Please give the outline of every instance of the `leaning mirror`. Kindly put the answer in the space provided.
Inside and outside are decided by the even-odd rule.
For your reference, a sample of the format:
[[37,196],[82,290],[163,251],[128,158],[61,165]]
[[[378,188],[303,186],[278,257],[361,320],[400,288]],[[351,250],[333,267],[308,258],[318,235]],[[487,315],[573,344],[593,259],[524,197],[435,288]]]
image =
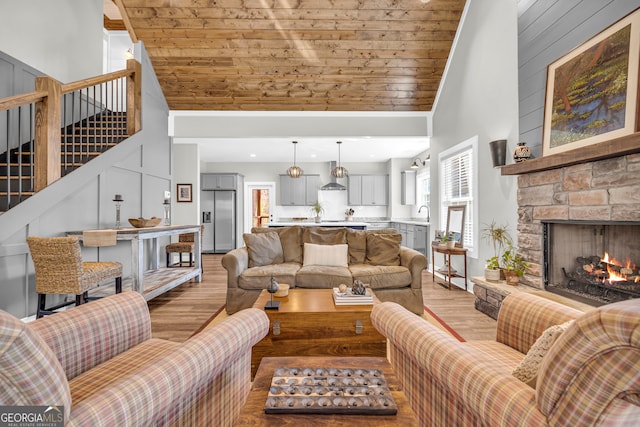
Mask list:
[[447,228],[446,230],[447,236],[451,236],[452,240],[456,241],[456,247],[463,247],[464,224],[465,210],[465,206],[448,206],[447,223]]

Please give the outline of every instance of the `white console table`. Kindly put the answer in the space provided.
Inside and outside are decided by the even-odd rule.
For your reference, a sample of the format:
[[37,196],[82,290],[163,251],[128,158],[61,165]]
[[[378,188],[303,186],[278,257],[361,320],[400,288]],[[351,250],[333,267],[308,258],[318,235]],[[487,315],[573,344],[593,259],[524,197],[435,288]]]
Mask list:
[[[202,272],[201,259],[201,225],[171,225],[142,228],[125,228],[117,229],[116,237],[117,241],[131,241],[131,289],[140,293],[148,300],[152,299],[161,294],[194,278],[197,283],[201,281]],[[160,248],[158,244],[158,237],[182,234],[185,233],[195,233],[194,244],[194,267],[160,268]],[[150,269],[146,270],[144,263],[144,240],[152,240],[151,249],[149,255]],[[66,234],[82,239],[84,231],[71,231]]]

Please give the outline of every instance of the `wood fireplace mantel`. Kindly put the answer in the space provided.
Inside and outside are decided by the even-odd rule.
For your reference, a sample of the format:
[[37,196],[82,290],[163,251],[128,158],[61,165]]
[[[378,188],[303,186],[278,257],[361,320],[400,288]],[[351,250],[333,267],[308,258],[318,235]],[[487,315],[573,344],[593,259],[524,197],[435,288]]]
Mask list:
[[640,152],[640,131],[632,134],[596,144],[577,149],[555,154],[550,156],[537,158],[518,163],[511,164],[501,167],[501,175],[518,175],[547,170],[555,169],[576,164],[616,157]]

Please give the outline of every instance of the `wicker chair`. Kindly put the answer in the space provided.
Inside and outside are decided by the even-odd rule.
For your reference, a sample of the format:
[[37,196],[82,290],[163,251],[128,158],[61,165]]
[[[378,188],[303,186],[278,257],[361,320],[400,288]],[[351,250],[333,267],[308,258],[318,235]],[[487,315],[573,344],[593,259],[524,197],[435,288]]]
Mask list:
[[[34,264],[36,277],[36,291],[38,295],[37,319],[47,314],[51,314],[56,310],[65,306],[74,304],[79,305],[87,301],[89,290],[108,280],[115,279],[115,293],[122,293],[122,264],[118,262],[82,262],[80,243],[78,237],[28,237],[27,241]],[[46,308],[46,296],[50,294],[73,294],[77,297],[74,301],[62,303],[50,308]]]
[[[189,257],[188,265],[189,267],[193,266],[194,241],[195,237],[195,233],[185,233],[179,235],[178,242],[167,244],[165,249],[166,253],[166,263],[167,267],[183,266],[184,261],[183,260],[183,253],[188,253]],[[179,262],[175,264],[171,264],[171,254],[178,253],[179,255]],[[203,227],[201,225],[201,237]]]

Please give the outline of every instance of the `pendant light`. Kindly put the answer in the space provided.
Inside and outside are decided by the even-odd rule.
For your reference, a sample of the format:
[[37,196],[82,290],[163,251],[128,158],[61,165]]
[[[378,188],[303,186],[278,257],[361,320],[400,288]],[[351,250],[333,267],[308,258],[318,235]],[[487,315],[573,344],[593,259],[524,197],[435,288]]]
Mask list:
[[347,169],[341,166],[340,157],[340,146],[342,143],[341,141],[337,141],[338,147],[338,165],[332,170],[331,171],[332,176],[336,178],[343,178],[348,176],[348,172]]
[[296,146],[298,142],[296,141],[291,141],[294,145],[294,155],[293,166],[287,169],[287,175],[292,178],[298,178],[302,176],[303,175],[303,171],[300,167],[296,166]]

